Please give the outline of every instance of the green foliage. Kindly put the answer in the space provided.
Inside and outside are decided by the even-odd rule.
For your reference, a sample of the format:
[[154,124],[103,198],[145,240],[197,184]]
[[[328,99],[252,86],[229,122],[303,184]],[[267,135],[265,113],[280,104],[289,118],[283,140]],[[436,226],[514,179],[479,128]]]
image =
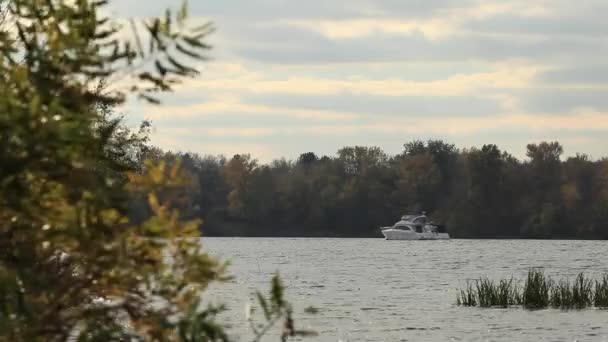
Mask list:
[[549,307],[564,309],[581,309],[593,306],[600,307],[606,307],[608,290],[608,275],[604,275],[601,281],[592,281],[581,272],[572,283],[567,279],[562,279],[556,283],[539,269],[530,269],[523,287],[519,287],[513,279],[501,279],[498,284],[486,278],[477,279],[474,283],[468,282],[465,288],[459,290],[457,297],[457,305],[488,307],[500,307],[504,308],[520,305],[527,309],[543,309]]
[[571,288],[569,280],[565,280],[561,279],[557,284],[551,288],[550,301],[552,306],[558,308],[568,308],[569,305],[574,302]]
[[504,308],[514,305],[519,305],[522,303],[522,299],[519,293],[519,289],[517,285],[512,278],[507,280],[501,279],[498,288],[498,294],[497,296],[498,300],[497,305]]
[[[335,156],[318,156],[311,152],[301,154],[296,161],[276,160],[264,166],[247,154],[239,154],[230,158],[157,151],[157,159],[172,159],[177,156],[188,157],[189,163],[184,166],[194,179],[191,200],[200,210],[193,214],[205,221],[206,235],[264,236],[353,236],[381,237],[378,227],[392,224],[403,214],[427,211],[436,222],[444,223],[452,237],[488,238],[608,238],[608,160],[591,160],[582,154],[560,162],[560,145],[556,142],[529,145],[531,160],[519,161],[493,144],[483,145],[480,149],[460,150],[445,142],[432,140],[428,142],[416,141],[406,144],[403,153],[391,157],[377,147],[352,146],[340,149]],[[143,216],[133,211],[134,216]]]
[[498,302],[498,298],[496,288],[493,282],[486,278],[482,278],[476,282],[476,287],[477,295],[479,302],[479,306],[484,307],[488,307]]
[[271,287],[268,296],[266,296],[260,292],[256,292],[256,296],[257,302],[261,309],[264,317],[264,323],[256,323],[252,314],[252,307],[249,307],[247,314],[251,329],[254,334],[254,342],[260,341],[261,339],[277,322],[282,321],[281,341],[286,341],[291,337],[302,337],[317,336],[316,332],[310,330],[296,329],[293,318],[293,310],[291,304],[284,299],[284,287],[280,280],[279,276],[275,275],[272,279]]
[[546,308],[549,304],[549,293],[552,283],[550,279],[546,278],[542,270],[533,269],[528,272],[527,278],[524,284],[523,288],[522,303],[525,308],[533,309]]
[[463,289],[460,289],[457,298],[457,305],[472,306],[476,306],[478,302],[477,301],[478,296],[474,289],[472,284],[469,282],[467,282],[467,286]]
[[585,278],[584,274],[580,273],[575,280],[572,287],[572,300],[574,304],[578,307],[583,308],[591,305],[593,301],[592,284],[592,280]]
[[608,307],[608,274],[604,275],[601,281],[596,280],[595,285],[595,290],[593,298],[594,304],[596,307],[600,307],[604,308]]
[[521,305],[521,297],[519,294],[517,285],[513,279],[502,279],[497,284],[493,281],[487,278],[481,278],[471,282],[467,282],[467,286],[459,291],[457,298],[457,304],[467,306],[494,307],[501,307],[505,308],[514,305]]

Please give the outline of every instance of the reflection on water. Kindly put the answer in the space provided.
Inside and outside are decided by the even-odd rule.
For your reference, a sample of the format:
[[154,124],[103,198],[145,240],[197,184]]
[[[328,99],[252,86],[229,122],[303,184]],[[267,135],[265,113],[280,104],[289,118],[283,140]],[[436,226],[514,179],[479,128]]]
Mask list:
[[[375,239],[205,238],[203,244],[212,254],[232,261],[230,271],[236,278],[233,282],[212,288],[213,298],[221,298],[231,309],[226,320],[234,326],[232,330],[242,338],[248,334],[242,309],[255,289],[266,289],[273,273],[279,271],[288,289],[288,299],[295,305],[297,322],[300,326],[314,328],[321,334],[315,341],[603,341],[608,341],[608,311],[593,309],[579,311],[503,309],[485,309],[455,306],[456,289],[463,286],[467,279],[485,276],[497,279],[513,276],[522,280],[529,267],[544,267],[547,274],[556,277],[573,277],[581,270],[594,277],[608,271],[608,242],[598,241],[484,240],[420,241],[389,241]],[[317,315],[305,315],[303,309],[311,305],[320,309]]]

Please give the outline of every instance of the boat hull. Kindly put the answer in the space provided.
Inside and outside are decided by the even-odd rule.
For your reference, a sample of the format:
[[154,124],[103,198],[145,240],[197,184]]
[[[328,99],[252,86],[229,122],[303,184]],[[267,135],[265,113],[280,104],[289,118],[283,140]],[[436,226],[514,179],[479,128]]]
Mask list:
[[446,240],[450,239],[449,235],[448,233],[426,232],[418,233],[410,230],[394,229],[385,229],[381,231],[386,240]]

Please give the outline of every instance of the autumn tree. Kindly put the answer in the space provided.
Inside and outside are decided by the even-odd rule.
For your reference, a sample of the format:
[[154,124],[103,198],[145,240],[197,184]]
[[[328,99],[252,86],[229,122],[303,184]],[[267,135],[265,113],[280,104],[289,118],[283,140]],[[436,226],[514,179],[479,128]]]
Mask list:
[[[319,157],[312,152],[303,153],[293,162],[283,159],[273,161],[267,164],[250,163],[251,157],[244,154],[214,165],[213,172],[199,171],[202,196],[214,198],[213,215],[201,212],[201,218],[207,221],[206,229],[220,235],[312,236],[381,236],[377,227],[391,224],[403,214],[425,211],[436,221],[446,224],[451,236],[492,238],[501,237],[575,237],[596,238],[606,236],[606,160],[596,160],[581,154],[561,160],[563,149],[559,143],[542,142],[528,145],[529,159],[520,160],[493,144],[485,144],[480,148],[458,149],[452,144],[438,140],[406,142],[403,153],[391,157],[377,147],[352,146],[339,149],[335,155]],[[225,184],[216,188],[214,184]]]

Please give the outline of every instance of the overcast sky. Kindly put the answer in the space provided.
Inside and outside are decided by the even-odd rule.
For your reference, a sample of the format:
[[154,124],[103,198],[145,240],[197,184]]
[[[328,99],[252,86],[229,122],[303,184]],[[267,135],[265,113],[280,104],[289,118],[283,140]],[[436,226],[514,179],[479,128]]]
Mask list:
[[[190,0],[191,20],[212,20],[218,29],[209,40],[214,47],[200,77],[182,85],[175,94],[165,97],[163,106],[156,108],[132,102],[125,110],[133,118],[150,118],[154,126],[153,143],[167,149],[212,154],[250,153],[264,162],[280,157],[295,158],[302,152],[313,151],[320,155],[333,155],[340,147],[352,145],[379,146],[389,153],[400,153],[404,142],[414,139],[439,138],[465,148],[491,142],[519,157],[524,157],[526,143],[557,139],[563,144],[567,155],[583,152],[597,158],[608,154],[608,0],[336,0]],[[120,0],[114,2],[114,12],[120,16],[141,17],[162,13],[165,7],[178,7],[179,1]]]

